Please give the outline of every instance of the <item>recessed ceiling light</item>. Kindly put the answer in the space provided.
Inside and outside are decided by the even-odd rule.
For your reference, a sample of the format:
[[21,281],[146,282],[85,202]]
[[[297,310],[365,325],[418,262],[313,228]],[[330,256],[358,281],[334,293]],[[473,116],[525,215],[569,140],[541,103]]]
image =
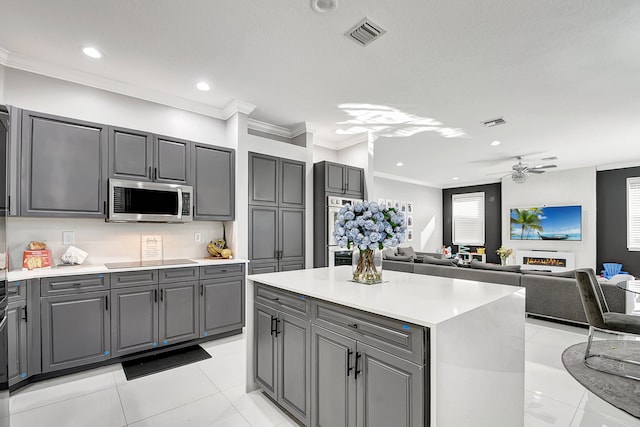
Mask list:
[[210,89],[210,88],[209,84],[203,81],[199,82],[198,82],[196,86],[197,88],[198,89],[202,91],[209,91]]
[[329,13],[333,12],[337,9],[338,5],[338,0],[311,0],[311,6],[314,11],[318,13]]
[[457,177],[453,177],[452,180],[456,181],[456,180],[460,179]]
[[497,146],[501,144],[501,142],[496,140],[496,141],[491,142],[491,144],[489,145],[493,146]]
[[101,52],[96,49],[97,48],[91,47],[86,47],[82,49],[82,50],[84,54],[92,58],[97,59],[101,58],[102,56]]
[[400,166],[398,167],[405,165],[401,162],[399,162],[395,164],[397,165],[395,166]]

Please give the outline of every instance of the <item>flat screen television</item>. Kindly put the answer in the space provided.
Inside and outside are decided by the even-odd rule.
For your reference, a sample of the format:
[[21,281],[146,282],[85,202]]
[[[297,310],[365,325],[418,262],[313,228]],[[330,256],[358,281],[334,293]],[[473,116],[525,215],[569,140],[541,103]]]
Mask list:
[[582,207],[578,205],[575,206],[552,206],[525,208],[512,208],[510,211],[510,240],[539,240],[562,241],[582,241]]

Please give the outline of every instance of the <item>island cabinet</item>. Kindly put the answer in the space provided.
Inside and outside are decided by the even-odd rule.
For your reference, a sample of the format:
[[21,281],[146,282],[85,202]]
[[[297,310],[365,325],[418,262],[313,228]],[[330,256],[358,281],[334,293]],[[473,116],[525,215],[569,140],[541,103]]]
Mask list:
[[105,218],[106,214],[108,171],[107,126],[100,124],[87,122],[28,111],[22,111],[21,152],[20,214],[24,216],[67,217],[82,217]]
[[62,277],[42,278],[40,282],[41,302],[42,373],[104,361],[110,358],[110,307],[108,275],[102,274]]
[[254,317],[255,326],[254,361],[255,380],[260,384],[264,391],[301,422],[308,426],[310,422],[310,400],[311,326],[309,321],[310,307],[309,301],[302,296],[257,285],[255,292]]
[[109,167],[110,178],[131,179],[142,181],[152,181],[188,185],[190,178],[190,142],[174,138],[155,135],[147,132],[110,126],[109,131]]

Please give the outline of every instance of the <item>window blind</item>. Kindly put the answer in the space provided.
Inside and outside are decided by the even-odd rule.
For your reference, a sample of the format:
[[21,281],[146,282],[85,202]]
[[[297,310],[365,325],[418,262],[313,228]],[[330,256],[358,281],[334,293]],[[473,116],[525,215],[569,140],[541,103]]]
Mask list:
[[627,246],[629,251],[640,251],[640,177],[634,177],[630,178],[627,178]]
[[453,244],[478,245],[484,245],[485,241],[485,207],[484,209],[485,195],[484,191],[479,193],[456,194],[452,195],[452,234]]

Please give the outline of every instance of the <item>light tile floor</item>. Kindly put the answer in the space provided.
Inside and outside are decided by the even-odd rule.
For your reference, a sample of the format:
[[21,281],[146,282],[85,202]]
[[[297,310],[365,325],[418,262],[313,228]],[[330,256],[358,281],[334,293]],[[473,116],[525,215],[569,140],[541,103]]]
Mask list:
[[[113,365],[30,385],[11,395],[11,427],[63,426],[68,427],[110,427],[114,426],[149,427],[207,426],[226,427],[293,427],[297,425],[259,392],[244,392],[246,352],[245,336],[239,335],[201,345],[214,357],[208,360],[127,382],[120,364]],[[563,350],[572,344],[585,341],[588,330],[540,320],[528,318],[526,323],[525,392],[525,427],[557,426],[564,427],[640,427],[639,420],[617,409],[589,392],[572,378],[564,369],[560,358]]]

